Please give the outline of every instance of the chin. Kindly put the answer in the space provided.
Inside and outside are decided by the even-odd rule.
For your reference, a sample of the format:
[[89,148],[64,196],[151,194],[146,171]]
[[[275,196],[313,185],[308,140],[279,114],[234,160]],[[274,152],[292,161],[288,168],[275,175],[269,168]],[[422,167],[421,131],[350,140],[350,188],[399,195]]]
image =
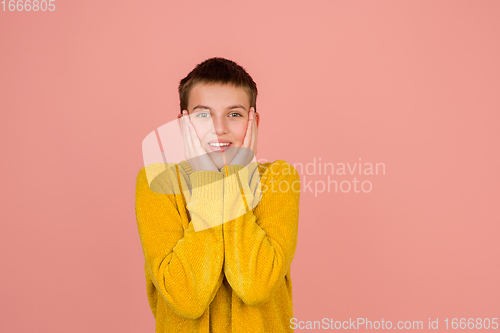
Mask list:
[[211,159],[219,170],[223,168],[224,168],[225,164],[224,162],[224,158],[225,156],[225,161],[228,166],[232,161],[237,151],[233,149],[231,149],[225,153],[223,157],[223,153],[216,153],[210,152],[209,155]]

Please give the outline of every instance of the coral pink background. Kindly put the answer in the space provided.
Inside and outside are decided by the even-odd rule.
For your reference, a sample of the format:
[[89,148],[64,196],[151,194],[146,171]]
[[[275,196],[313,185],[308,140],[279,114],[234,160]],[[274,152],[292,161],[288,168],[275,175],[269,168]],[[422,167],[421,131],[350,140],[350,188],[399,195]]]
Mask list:
[[[298,1],[258,2],[204,1],[57,1],[55,12],[0,12],[0,93],[2,160],[2,222],[0,226],[0,332],[154,332],[154,319],[147,302],[142,251],[136,225],[134,203],[136,174],[142,166],[141,142],[149,132],[173,119],[178,112],[177,84],[197,63],[215,55],[235,60],[247,69],[259,87],[258,108],[261,117],[258,158],[304,164],[316,161],[336,163],[368,162],[386,164],[386,175],[362,176],[374,185],[370,193],[301,193],[298,248],[292,267],[294,314],[300,320],[366,318],[370,320],[422,320],[427,327],[429,318],[440,320],[439,331],[444,331],[444,318],[500,318],[499,172],[500,164],[500,45],[499,1]],[[303,182],[327,180],[325,175],[303,175]]]

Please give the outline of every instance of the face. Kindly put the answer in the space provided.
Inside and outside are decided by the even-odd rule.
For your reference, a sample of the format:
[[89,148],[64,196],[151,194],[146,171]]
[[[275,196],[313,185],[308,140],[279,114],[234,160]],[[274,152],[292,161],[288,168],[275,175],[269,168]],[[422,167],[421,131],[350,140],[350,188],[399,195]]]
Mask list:
[[[249,112],[254,110],[250,108],[249,96],[243,88],[238,88],[231,85],[197,83],[191,90],[189,94],[188,105],[187,111],[199,137],[201,145],[219,169],[224,167],[223,150],[226,161],[226,165],[230,163],[237,152],[234,148],[242,146],[246,134],[249,117]],[[229,142],[229,146],[224,147],[216,146],[217,143],[221,144]],[[259,118],[258,113],[255,118],[258,126]]]

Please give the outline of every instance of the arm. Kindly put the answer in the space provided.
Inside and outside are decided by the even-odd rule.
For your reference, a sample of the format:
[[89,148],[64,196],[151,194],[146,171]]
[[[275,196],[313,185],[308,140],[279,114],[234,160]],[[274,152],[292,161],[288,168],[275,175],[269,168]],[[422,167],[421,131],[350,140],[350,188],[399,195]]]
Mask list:
[[[137,175],[136,188],[136,215],[138,228],[145,259],[145,270],[158,292],[166,301],[173,311],[184,318],[195,319],[202,315],[214,297],[222,281],[222,266],[224,257],[222,231],[220,226],[198,232],[194,230],[193,221],[189,221],[188,228],[184,229],[180,214],[177,205],[176,197],[172,188],[152,191],[148,183],[144,168]],[[214,177],[213,172],[200,172],[198,177],[209,173],[208,177]],[[171,187],[173,182],[166,182],[160,186]],[[190,202],[193,209],[197,206],[194,202]],[[194,190],[193,198],[197,197]],[[194,221],[200,217],[193,217]],[[148,293],[148,298],[153,296]]]
[[[240,179],[241,189],[250,207],[248,212],[230,221],[223,224],[224,248],[225,253],[224,270],[226,277],[236,294],[248,305],[257,306],[267,302],[278,288],[290,266],[295,253],[297,238],[300,188],[300,179],[298,173],[290,164],[280,160],[273,163],[268,167],[263,176],[262,187],[262,199],[253,210],[251,203],[258,197],[259,191],[248,186],[250,176],[242,166],[227,166],[229,176],[237,174]],[[278,187],[281,182],[283,191]]]

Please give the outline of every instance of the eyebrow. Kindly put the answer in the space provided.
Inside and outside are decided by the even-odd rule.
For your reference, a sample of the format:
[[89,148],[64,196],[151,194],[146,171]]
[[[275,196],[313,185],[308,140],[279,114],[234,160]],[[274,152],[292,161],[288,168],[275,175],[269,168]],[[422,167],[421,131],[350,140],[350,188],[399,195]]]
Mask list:
[[[210,107],[202,105],[198,105],[193,108],[193,111],[197,109],[206,109],[210,110]],[[242,105],[239,104],[237,105],[230,106],[226,109],[231,109],[229,110],[240,108],[246,110]]]

